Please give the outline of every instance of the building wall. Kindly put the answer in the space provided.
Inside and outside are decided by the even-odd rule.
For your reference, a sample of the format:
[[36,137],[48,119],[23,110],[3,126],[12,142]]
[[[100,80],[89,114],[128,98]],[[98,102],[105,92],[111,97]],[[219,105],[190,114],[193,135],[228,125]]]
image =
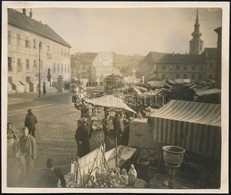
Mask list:
[[103,81],[104,78],[109,75],[112,74],[113,68],[113,53],[98,53],[98,54],[95,58],[92,63],[93,67],[95,67],[95,71],[97,80],[98,82]]
[[40,56],[41,64],[41,69],[40,67],[41,75],[41,80],[47,81],[47,72],[49,67],[52,77],[52,81],[57,81],[57,76],[62,75],[64,80],[70,80],[71,73],[70,60],[70,48],[69,48],[51,40],[36,34],[19,28],[8,24],[8,77],[11,77],[13,82],[17,82],[19,81],[26,82],[26,77],[30,77],[31,81],[38,84],[39,62],[39,42],[41,42]]
[[200,80],[204,80],[206,76],[205,73],[206,72],[205,70],[206,68],[204,64],[158,64],[157,67],[158,76],[157,74],[158,79],[187,79]]

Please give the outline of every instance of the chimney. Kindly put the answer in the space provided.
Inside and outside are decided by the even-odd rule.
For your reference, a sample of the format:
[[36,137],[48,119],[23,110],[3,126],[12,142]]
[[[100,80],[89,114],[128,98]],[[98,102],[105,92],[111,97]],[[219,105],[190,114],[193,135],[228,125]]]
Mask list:
[[32,8],[30,8],[30,10],[29,15],[31,19],[32,17]]
[[24,7],[22,10],[24,15],[26,15],[26,9]]

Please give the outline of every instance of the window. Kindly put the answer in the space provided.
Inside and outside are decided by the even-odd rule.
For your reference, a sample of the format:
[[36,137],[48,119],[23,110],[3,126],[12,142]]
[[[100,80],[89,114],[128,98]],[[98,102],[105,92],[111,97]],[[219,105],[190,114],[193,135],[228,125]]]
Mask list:
[[36,41],[37,40],[33,39],[33,48],[36,48]]
[[187,74],[184,74],[184,79],[187,79]]
[[17,60],[17,72],[22,72],[22,66],[21,59],[19,57]]
[[184,66],[184,70],[187,70],[189,68],[186,66]]
[[21,37],[20,34],[17,34],[17,46],[20,46]]
[[176,70],[179,70],[180,68],[180,66],[178,65],[176,65]]
[[50,52],[50,46],[47,46],[47,52]]
[[25,46],[26,48],[30,48],[30,43],[27,37],[25,41]]
[[63,74],[63,64],[61,64],[61,71]]
[[37,71],[37,63],[35,59],[33,62],[33,71]]
[[60,70],[60,65],[58,63],[58,74]]
[[202,80],[200,79],[202,79],[202,75],[200,73],[198,76],[198,79]]
[[202,66],[200,66],[199,69],[202,70],[205,68]]
[[166,66],[162,66],[162,70],[165,70],[166,68]]
[[209,77],[207,78],[211,79],[212,78],[212,74],[209,74]]
[[179,79],[180,78],[179,74],[176,74],[176,78]]
[[54,62],[53,67],[53,71],[55,74],[56,70],[56,64]]
[[13,71],[12,61],[12,57],[8,57],[8,69],[9,73],[11,71]]
[[165,75],[164,73],[162,76],[162,77],[164,80],[166,76]]
[[12,39],[11,31],[8,31],[8,44],[11,44],[11,37]]
[[195,75],[193,73],[191,77],[193,79],[195,79]]
[[196,69],[195,66],[192,66],[192,70],[195,70]]
[[26,59],[26,71],[29,71],[29,59]]

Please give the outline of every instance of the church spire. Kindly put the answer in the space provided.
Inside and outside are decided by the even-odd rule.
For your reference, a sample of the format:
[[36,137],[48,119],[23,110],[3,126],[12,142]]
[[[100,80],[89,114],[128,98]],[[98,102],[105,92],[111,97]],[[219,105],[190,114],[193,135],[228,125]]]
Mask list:
[[197,11],[196,20],[194,26],[194,31],[191,35],[193,36],[192,40],[190,42],[190,50],[189,54],[201,54],[203,49],[203,42],[200,38],[202,34],[200,31],[199,17],[198,10],[197,8]]

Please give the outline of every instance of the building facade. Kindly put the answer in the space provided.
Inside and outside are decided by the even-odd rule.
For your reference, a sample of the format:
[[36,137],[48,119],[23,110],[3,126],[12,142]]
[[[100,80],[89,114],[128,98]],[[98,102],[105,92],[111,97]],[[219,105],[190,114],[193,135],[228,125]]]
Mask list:
[[199,27],[200,27],[199,23],[198,10],[197,12],[196,21],[194,27],[194,31],[192,34],[193,38],[190,42],[190,49],[189,54],[177,54],[173,53],[171,54],[167,53],[151,52],[139,63],[137,67],[139,74],[144,75],[145,79],[145,82],[154,77],[158,80],[175,79],[189,79],[193,81],[215,81],[215,76],[217,73],[216,67],[217,61],[217,48],[205,48],[203,51],[203,42],[200,38],[201,34]]
[[37,21],[32,18],[32,10],[27,16],[26,9],[23,9],[23,13],[17,11],[13,9],[8,9],[8,91],[25,92],[33,92],[38,91],[39,81],[40,79],[40,88],[42,82],[48,82],[51,84],[57,81],[58,76],[61,75],[64,81],[70,80],[71,76],[70,51],[71,46],[62,38],[47,25]]

